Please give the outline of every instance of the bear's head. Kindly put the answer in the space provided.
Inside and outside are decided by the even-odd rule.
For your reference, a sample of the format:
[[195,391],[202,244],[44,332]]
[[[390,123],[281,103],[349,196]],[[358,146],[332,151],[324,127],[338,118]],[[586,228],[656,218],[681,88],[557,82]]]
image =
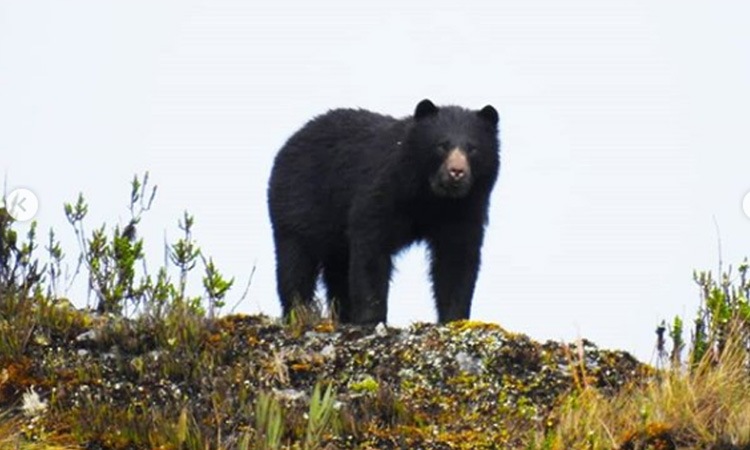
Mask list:
[[418,153],[420,169],[425,169],[430,191],[436,196],[447,198],[462,198],[474,190],[490,190],[495,181],[499,167],[498,112],[489,105],[476,112],[455,106],[436,107],[430,100],[423,100],[417,105],[414,115],[414,125],[411,131],[411,151]]

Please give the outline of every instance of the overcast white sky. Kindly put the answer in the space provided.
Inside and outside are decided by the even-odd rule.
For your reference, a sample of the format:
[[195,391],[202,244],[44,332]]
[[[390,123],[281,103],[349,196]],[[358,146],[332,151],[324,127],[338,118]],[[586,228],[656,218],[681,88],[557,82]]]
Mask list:
[[[83,190],[90,203],[89,226],[126,220],[130,178],[147,170],[159,188],[154,210],[145,217],[141,233],[147,240],[152,268],[162,260],[162,237],[177,238],[176,222],[185,208],[196,215],[196,238],[224,271],[239,280],[230,304],[235,302],[254,264],[258,267],[247,299],[237,310],[278,315],[271,230],[266,207],[266,186],[274,155],[287,138],[312,116],[335,107],[361,107],[398,116],[408,115],[422,98],[474,108],[493,103],[501,114],[502,170],[492,201],[491,216],[472,316],[539,339],[591,338],[601,346],[628,350],[649,361],[658,320],[685,313],[690,320],[700,300],[691,275],[693,268],[716,268],[718,260],[714,216],[720,227],[725,264],[750,254],[750,220],[742,213],[741,200],[750,189],[750,111],[750,9],[744,2],[555,0],[460,2],[346,1],[0,1],[0,163],[9,189],[26,186],[40,198],[40,229],[56,228],[74,261],[76,246],[61,206]],[[415,247],[398,259],[389,304],[389,323],[396,325],[435,320],[422,247]]]

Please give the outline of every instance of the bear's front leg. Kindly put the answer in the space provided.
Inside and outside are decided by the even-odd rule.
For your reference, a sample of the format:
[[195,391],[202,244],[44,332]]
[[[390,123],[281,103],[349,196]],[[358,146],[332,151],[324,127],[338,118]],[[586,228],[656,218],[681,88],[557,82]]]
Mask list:
[[483,227],[480,223],[474,226],[457,224],[442,227],[438,233],[429,239],[431,262],[431,275],[439,322],[443,323],[470,318],[471,304],[480,263],[483,234]]
[[391,255],[375,249],[369,245],[354,241],[351,246],[349,278],[350,298],[348,316],[353,324],[374,325],[381,322],[385,323],[387,318],[387,300],[392,266]]

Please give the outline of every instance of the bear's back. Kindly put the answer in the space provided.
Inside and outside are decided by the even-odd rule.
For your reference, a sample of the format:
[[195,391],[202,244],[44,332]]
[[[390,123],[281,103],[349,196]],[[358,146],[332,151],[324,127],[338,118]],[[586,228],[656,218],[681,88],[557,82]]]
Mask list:
[[269,185],[269,202],[272,218],[277,226],[284,228],[293,228],[304,234],[327,235],[340,235],[345,227],[346,216],[353,198],[361,186],[370,184],[383,159],[390,150],[387,143],[397,141],[403,129],[404,121],[388,116],[361,109],[335,109],[312,119],[292,136],[277,154]]
[[390,126],[394,125],[398,120],[390,116],[385,115],[362,109],[334,109],[312,119],[290,139],[290,142],[298,139],[305,140],[312,140],[316,145],[310,149],[319,151],[338,146],[342,144],[371,139],[381,133]]

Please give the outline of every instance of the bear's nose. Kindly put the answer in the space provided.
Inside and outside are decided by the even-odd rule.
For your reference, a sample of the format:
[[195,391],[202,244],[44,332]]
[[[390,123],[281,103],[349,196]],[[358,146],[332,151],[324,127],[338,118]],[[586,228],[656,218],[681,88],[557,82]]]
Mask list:
[[462,180],[470,175],[470,167],[466,155],[462,149],[454,148],[449,154],[445,162],[444,171],[445,169],[452,182],[457,182]]

